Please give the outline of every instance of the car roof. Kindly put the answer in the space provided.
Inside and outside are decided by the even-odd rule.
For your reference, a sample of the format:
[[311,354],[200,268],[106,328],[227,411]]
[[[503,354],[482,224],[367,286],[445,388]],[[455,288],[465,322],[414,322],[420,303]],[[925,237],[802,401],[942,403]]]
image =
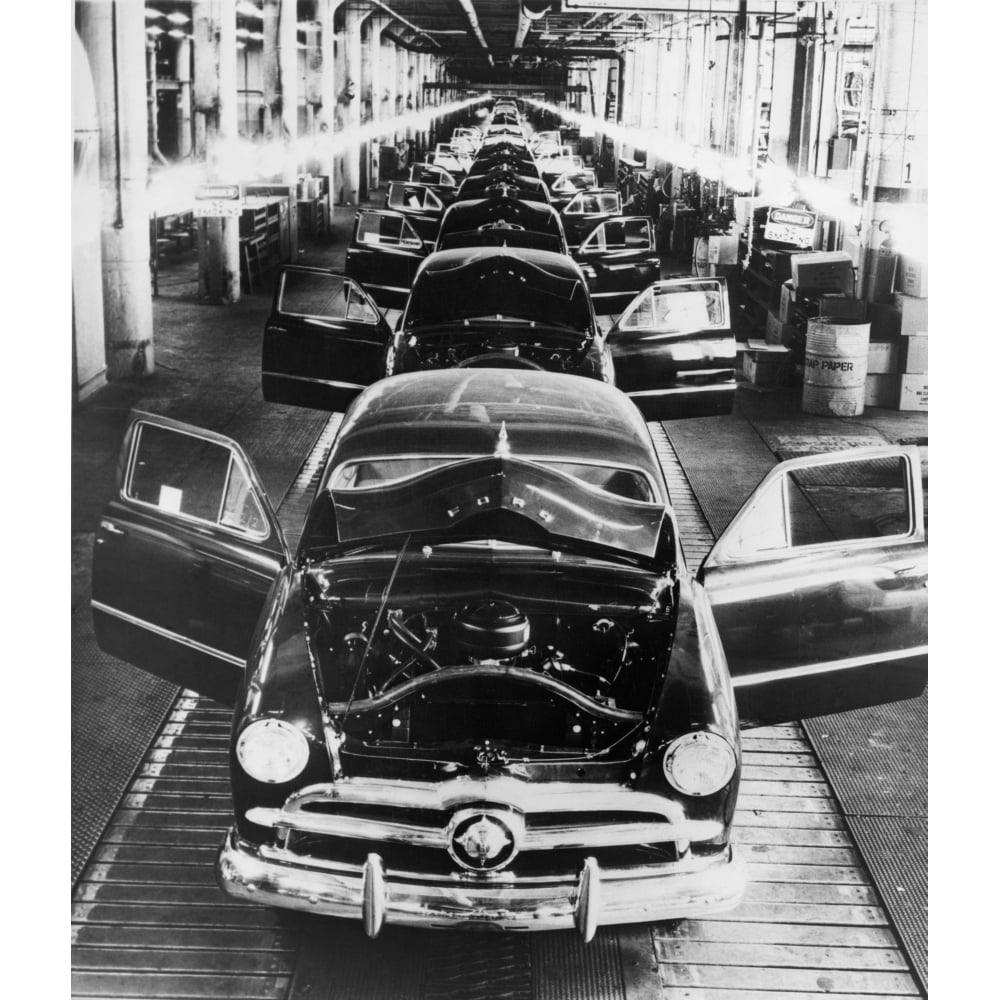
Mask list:
[[391,377],[369,387],[354,402],[342,424],[324,476],[324,484],[337,466],[349,460],[408,455],[493,455],[497,449],[501,426],[505,425],[510,455],[551,460],[593,462],[639,469],[655,484],[664,502],[667,496],[656,454],[641,414],[625,394],[595,379],[533,370],[492,368],[441,369]]

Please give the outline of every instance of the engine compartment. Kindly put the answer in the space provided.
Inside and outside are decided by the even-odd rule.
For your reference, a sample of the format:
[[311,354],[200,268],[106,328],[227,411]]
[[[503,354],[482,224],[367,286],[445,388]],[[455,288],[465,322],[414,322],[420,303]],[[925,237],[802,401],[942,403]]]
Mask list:
[[391,747],[467,761],[487,753],[503,759],[550,759],[568,754],[601,755],[626,742],[631,745],[661,687],[671,645],[673,616],[669,608],[622,611],[578,604],[554,610],[534,600],[488,593],[446,603],[429,600],[388,601],[379,616],[378,600],[364,601],[364,605],[320,599],[310,606],[310,633],[329,710],[346,737],[371,749]]

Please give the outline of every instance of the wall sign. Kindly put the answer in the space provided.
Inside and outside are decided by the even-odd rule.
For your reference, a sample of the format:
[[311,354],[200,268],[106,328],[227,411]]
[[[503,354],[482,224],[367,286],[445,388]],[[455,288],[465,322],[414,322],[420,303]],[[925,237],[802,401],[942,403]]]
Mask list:
[[196,191],[193,215],[196,217],[232,218],[241,216],[242,208],[240,197],[240,190],[238,185],[208,185],[200,188]]
[[789,244],[806,249],[812,249],[817,219],[816,213],[796,209],[780,208],[769,208],[768,217],[764,232],[764,240]]

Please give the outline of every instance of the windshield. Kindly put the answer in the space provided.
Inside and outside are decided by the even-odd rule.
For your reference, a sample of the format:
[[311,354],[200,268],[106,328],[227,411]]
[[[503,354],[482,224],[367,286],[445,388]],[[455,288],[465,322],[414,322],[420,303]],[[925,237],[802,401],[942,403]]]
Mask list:
[[[338,468],[331,479],[330,487],[335,490],[376,488],[415,476],[428,471],[471,458],[471,456],[456,456],[435,455],[431,456],[382,457],[372,460],[350,462]],[[621,497],[652,503],[655,496],[648,479],[642,472],[610,465],[546,460],[543,464],[587,484]]]

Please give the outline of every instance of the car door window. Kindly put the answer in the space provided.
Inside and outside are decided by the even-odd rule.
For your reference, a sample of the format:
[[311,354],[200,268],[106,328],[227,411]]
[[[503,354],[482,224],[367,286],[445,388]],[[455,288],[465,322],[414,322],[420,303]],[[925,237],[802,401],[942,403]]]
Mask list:
[[370,324],[377,324],[381,316],[373,305],[370,299],[354,284],[348,281],[346,291],[348,296],[347,301],[346,318],[352,321]]
[[786,470],[758,491],[749,507],[740,513],[727,531],[723,547],[726,557],[751,558],[765,553],[811,546],[837,544],[906,536],[914,530],[914,503],[906,458],[897,455],[853,459],[849,457]]
[[278,309],[283,315],[321,319],[347,319],[349,283],[342,276],[325,273],[289,270],[282,275]]
[[379,215],[369,211],[361,214],[358,226],[357,241],[361,244],[383,246],[396,246],[408,248],[421,248],[422,241],[410,224],[401,216],[390,214]]
[[650,249],[652,245],[649,222],[645,219],[626,219],[622,220],[610,220],[597,227],[583,243],[581,250],[603,250]]
[[257,538],[266,538],[270,530],[263,509],[238,456],[225,445],[166,427],[141,422],[137,430],[124,490],[129,499],[181,518],[229,528]]

